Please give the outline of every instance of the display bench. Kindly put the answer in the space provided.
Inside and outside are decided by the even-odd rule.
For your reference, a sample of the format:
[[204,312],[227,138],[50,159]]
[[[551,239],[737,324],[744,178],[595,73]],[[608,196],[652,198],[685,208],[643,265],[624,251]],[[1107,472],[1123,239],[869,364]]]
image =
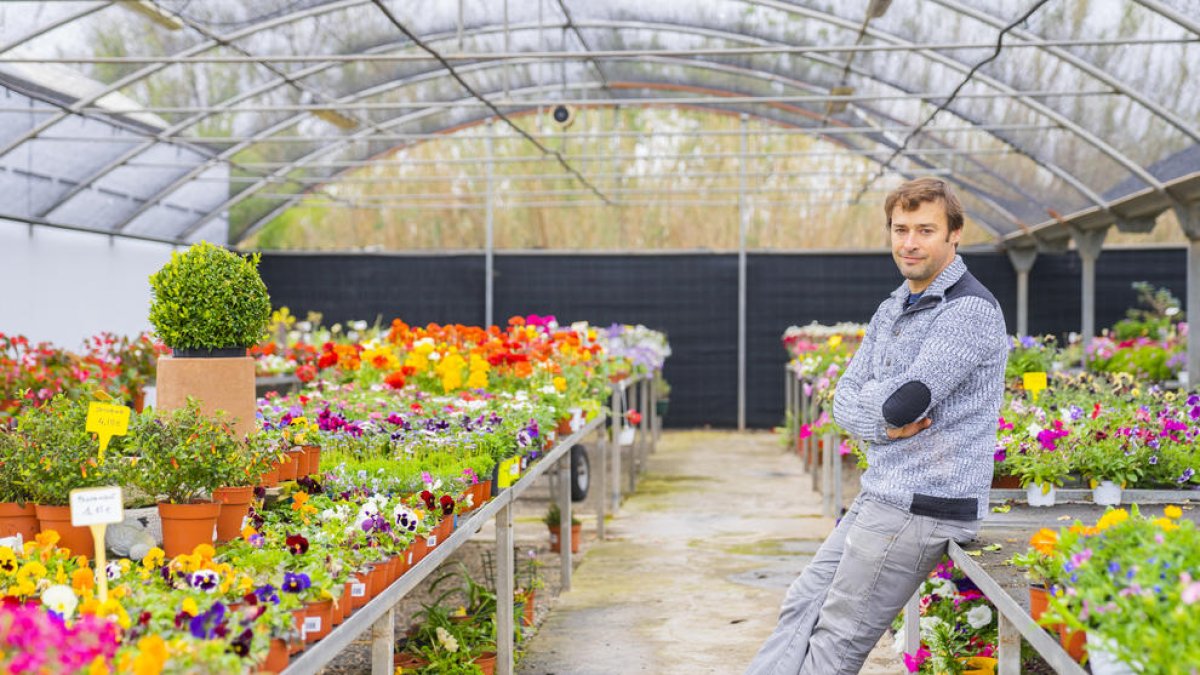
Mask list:
[[[395,609],[398,603],[459,549],[489,521],[496,520],[496,569],[495,587],[498,598],[512,598],[514,591],[514,566],[513,503],[543,475],[555,469],[559,474],[557,498],[563,525],[561,529],[561,570],[563,591],[569,590],[572,566],[570,532],[571,505],[570,452],[572,447],[593,435],[598,435],[596,447],[603,458],[608,452],[604,430],[608,415],[602,413],[585,424],[578,430],[562,439],[511,486],[465,518],[461,518],[453,534],[370,602],[356,611],[326,636],[293,658],[285,671],[286,675],[300,675],[317,673],[366,632],[370,631],[372,675],[390,675],[394,672],[395,626]],[[510,675],[513,671],[515,646],[513,612],[500,611],[496,618],[497,636],[509,636],[497,642],[497,674]]]

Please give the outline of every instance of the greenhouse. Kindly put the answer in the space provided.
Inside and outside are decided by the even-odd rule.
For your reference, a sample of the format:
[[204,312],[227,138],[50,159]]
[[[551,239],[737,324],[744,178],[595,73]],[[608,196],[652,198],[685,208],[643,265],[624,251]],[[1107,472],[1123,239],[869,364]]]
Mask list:
[[1200,305],[1200,9],[1198,0],[411,0],[16,0],[0,6],[0,312],[0,672],[27,673],[944,673],[1200,673],[1200,440],[1200,334],[1187,330]]

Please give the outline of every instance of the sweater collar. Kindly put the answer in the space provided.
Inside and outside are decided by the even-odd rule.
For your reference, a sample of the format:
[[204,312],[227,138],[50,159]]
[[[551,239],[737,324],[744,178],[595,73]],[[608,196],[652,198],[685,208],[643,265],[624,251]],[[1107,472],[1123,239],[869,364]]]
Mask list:
[[[960,255],[956,254],[952,262],[934,280],[923,292],[922,298],[929,297],[942,298],[949,287],[961,279],[967,268]],[[902,300],[906,299],[910,293],[906,280],[891,295],[892,297]]]

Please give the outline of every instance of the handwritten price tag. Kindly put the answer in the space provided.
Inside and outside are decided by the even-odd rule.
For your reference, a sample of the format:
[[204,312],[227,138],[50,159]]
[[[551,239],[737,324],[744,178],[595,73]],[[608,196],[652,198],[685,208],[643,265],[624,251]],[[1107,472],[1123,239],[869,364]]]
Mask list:
[[1036,401],[1040,392],[1047,388],[1047,376],[1045,372],[1028,372],[1023,375],[1023,385],[1024,389],[1030,392],[1034,401]]
[[98,434],[100,446],[100,458],[102,459],[112,436],[121,436],[127,433],[131,410],[128,406],[99,402],[91,402],[89,408],[86,423],[86,431]]
[[123,521],[123,497],[121,488],[116,486],[94,488],[78,489],[70,491],[70,505],[72,525],[78,527],[118,523]]

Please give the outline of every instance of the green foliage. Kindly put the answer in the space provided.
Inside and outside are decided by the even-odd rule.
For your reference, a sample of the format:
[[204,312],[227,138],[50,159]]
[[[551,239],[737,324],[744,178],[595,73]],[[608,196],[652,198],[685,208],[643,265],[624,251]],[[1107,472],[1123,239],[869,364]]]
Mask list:
[[1138,301],[1144,308],[1132,308],[1127,311],[1127,318],[1116,323],[1112,330],[1115,340],[1125,340],[1144,337],[1156,340],[1166,338],[1174,323],[1182,321],[1184,317],[1179,300],[1166,288],[1156,288],[1147,282],[1134,282],[1131,287],[1138,292]]
[[245,257],[202,241],[183,253],[172,253],[171,260],[150,278],[153,295],[149,318],[160,338],[172,348],[211,349],[252,346],[263,339],[270,312],[270,300],[265,286],[257,270],[259,254]]
[[1038,338],[1030,336],[1010,338],[1010,350],[1006,366],[1005,375],[1006,380],[1011,380],[1019,378],[1026,373],[1035,372],[1048,372],[1052,370],[1053,363],[1059,359],[1054,336],[1049,335]]
[[222,417],[208,418],[202,414],[196,401],[189,397],[187,405],[177,410],[166,412],[149,409],[130,421],[130,445],[138,449],[140,456],[131,462],[126,477],[126,482],[166,502],[187,503],[200,499],[217,488],[227,485],[232,473],[241,474],[249,460],[239,460],[247,451],[236,438]]
[[17,428],[8,439],[7,458],[18,467],[10,475],[13,481],[11,489],[21,491],[37,504],[64,506],[69,503],[69,493],[72,489],[118,484],[122,450],[127,444],[122,437],[113,437],[102,461],[99,452],[99,443],[94,435],[85,431],[88,401],[73,401],[60,395],[40,407],[26,409],[17,419]]
[[[549,527],[560,528],[561,520],[561,513],[557,502],[551,501],[546,514],[542,521]],[[571,518],[571,526],[581,525],[581,521],[572,513]]]
[[1020,479],[1021,486],[1040,485],[1048,492],[1048,485],[1061,487],[1071,469],[1071,459],[1066,451],[1040,450],[1033,450],[1023,454],[1010,454],[1006,460],[1010,473]]

